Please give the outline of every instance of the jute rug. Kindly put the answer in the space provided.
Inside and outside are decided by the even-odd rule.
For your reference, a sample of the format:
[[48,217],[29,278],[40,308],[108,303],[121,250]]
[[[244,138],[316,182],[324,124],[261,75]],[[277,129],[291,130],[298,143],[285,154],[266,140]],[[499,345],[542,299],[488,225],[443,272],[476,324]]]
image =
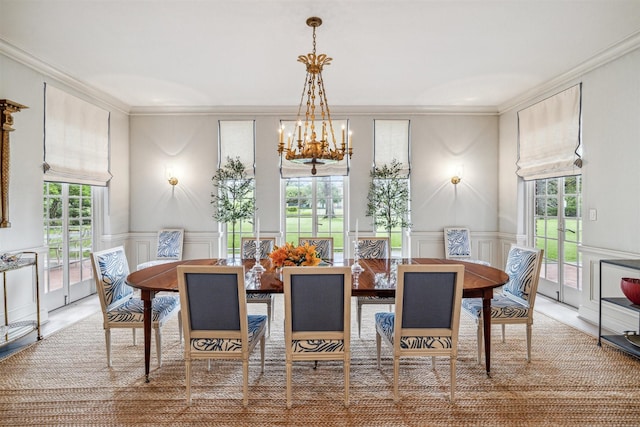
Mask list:
[[[392,368],[388,348],[383,349],[383,369],[378,371],[375,364],[375,332],[372,326],[373,313],[384,307],[364,306],[362,339],[353,321],[350,408],[344,408],[342,401],[343,384],[341,363],[321,362],[315,371],[312,363],[294,363],[294,407],[286,410],[282,312],[283,304],[280,296],[276,303],[276,318],[267,344],[265,373],[260,375],[258,351],[253,354],[250,366],[250,403],[247,409],[242,408],[241,367],[239,362],[216,361],[208,372],[206,362],[196,363],[194,369],[191,407],[185,405],[185,372],[175,319],[163,329],[163,365],[158,369],[153,349],[151,383],[145,383],[142,338],[137,346],[133,346],[130,331],[114,331],[113,336],[113,368],[106,367],[105,344],[100,315],[94,315],[0,362],[0,424],[22,426],[76,425],[217,426],[321,425],[330,426],[549,425],[640,425],[640,362],[610,347],[596,345],[596,339],[538,313],[535,318],[533,342],[533,360],[527,364],[524,327],[507,327],[507,343],[500,342],[498,326],[493,328],[492,379],[485,376],[484,367],[476,363],[476,329],[472,321],[463,317],[458,361],[456,399],[453,404],[448,401],[449,367],[447,359],[439,358],[433,371],[429,359],[402,359],[400,373],[401,403],[394,404],[392,398]],[[263,307],[250,305],[251,311],[259,312]]]

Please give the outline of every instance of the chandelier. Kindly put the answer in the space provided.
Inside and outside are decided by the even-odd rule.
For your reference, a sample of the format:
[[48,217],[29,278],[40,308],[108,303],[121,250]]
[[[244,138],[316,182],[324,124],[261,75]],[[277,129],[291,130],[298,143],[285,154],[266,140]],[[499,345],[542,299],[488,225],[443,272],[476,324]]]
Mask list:
[[[347,153],[350,159],[352,155],[351,134],[349,132],[348,145],[345,136],[345,130],[342,126],[340,145],[336,140],[322,75],[323,66],[329,65],[332,59],[325,54],[316,54],[316,28],[322,24],[322,20],[317,17],[311,17],[306,20],[307,25],[313,28],[313,53],[298,56],[298,61],[306,65],[306,75],[297,116],[297,121],[295,135],[289,133],[286,148],[284,140],[284,125],[279,130],[279,136],[278,153],[287,160],[292,162],[311,165],[313,176],[317,173],[316,165],[331,164],[342,160]],[[320,121],[316,123],[316,116],[318,108],[320,113]],[[303,105],[307,107],[302,118]]]

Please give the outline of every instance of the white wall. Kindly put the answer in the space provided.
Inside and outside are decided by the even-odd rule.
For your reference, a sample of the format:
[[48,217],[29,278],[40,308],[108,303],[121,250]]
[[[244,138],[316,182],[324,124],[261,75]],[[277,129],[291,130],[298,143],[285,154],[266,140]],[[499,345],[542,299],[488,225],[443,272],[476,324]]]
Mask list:
[[[41,295],[44,282],[42,272],[45,252],[43,233],[43,177],[42,170],[43,156],[44,82],[54,85],[101,107],[111,112],[111,149],[112,157],[111,168],[114,178],[110,184],[110,192],[104,203],[97,207],[105,209],[105,223],[96,225],[101,236],[96,243],[96,249],[126,242],[126,236],[129,229],[129,123],[128,114],[87,93],[73,88],[43,71],[46,67],[37,68],[0,53],[0,98],[7,99],[30,107],[13,115],[15,130],[10,133],[10,171],[9,212],[10,228],[0,228],[0,253],[29,250],[39,252],[40,287]],[[26,284],[12,283],[8,298],[9,316],[14,322],[27,315],[35,317],[35,302],[34,295]],[[0,304],[0,317],[3,311],[4,304]],[[43,314],[46,320],[46,308]],[[26,275],[27,282],[31,275]]]
[[[218,120],[256,119],[256,158],[257,212],[261,221],[261,234],[280,237],[280,192],[279,159],[276,151],[278,121],[290,117],[262,114],[225,115],[221,114],[157,114],[131,116],[131,232],[136,234],[134,245],[141,262],[152,257],[155,246],[149,243],[157,229],[165,227],[185,227],[185,257],[218,256],[218,226],[212,217],[211,194],[213,188],[211,180],[217,166],[217,132]],[[498,183],[498,120],[496,115],[417,115],[408,114],[401,117],[411,120],[412,166],[412,247],[414,256],[444,256],[442,229],[450,225],[467,225],[475,232],[497,232]],[[354,144],[354,152],[349,179],[350,231],[355,229],[355,218],[359,219],[361,234],[373,231],[370,219],[365,216],[369,178],[373,156],[373,120],[382,116],[359,112],[351,118],[346,111],[337,116],[334,112],[334,118],[350,118]],[[164,173],[166,164],[173,164],[179,175],[179,183],[174,189],[167,183]],[[450,181],[454,165],[464,163],[464,178],[456,187]],[[490,250],[486,255],[491,262],[492,255]],[[195,236],[205,237],[206,244]]]
[[[634,50],[625,55],[565,82],[561,87],[538,94],[529,101],[500,115],[499,161],[500,175],[499,197],[500,205],[498,217],[500,233],[504,242],[526,238],[527,226],[524,221],[523,186],[515,174],[517,154],[517,111],[578,82],[582,82],[582,86],[583,198],[583,234],[582,238],[583,288],[580,315],[595,323],[598,319],[599,277],[599,260],[609,258],[640,258],[640,171],[640,124],[640,50]],[[603,292],[610,296],[622,296],[618,280],[603,282]],[[597,209],[597,221],[589,221],[589,209]],[[628,318],[630,329],[637,328],[637,319]]]

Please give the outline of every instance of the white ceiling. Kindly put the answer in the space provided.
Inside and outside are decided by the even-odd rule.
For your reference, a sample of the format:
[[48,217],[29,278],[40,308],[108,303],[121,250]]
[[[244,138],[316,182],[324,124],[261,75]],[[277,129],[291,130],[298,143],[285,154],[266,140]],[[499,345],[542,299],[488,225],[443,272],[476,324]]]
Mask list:
[[253,106],[294,106],[299,103],[305,75],[304,65],[297,62],[297,56],[312,51],[312,30],[304,23],[309,16],[320,16],[324,21],[317,31],[317,51],[334,59],[323,71],[329,106],[351,106],[499,108],[519,96],[581,66],[622,41],[638,39],[640,27],[640,0],[413,0],[313,0],[0,0],[0,50],[42,62],[87,86],[109,95],[130,107],[166,108]]

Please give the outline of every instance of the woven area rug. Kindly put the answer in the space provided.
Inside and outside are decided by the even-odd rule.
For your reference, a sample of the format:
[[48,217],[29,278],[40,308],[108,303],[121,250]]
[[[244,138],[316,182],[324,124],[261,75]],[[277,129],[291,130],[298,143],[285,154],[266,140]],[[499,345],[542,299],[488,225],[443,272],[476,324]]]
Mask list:
[[[260,375],[258,350],[253,354],[250,365],[249,408],[242,407],[241,369],[240,362],[216,361],[209,372],[205,362],[193,364],[192,406],[185,404],[185,376],[181,345],[178,341],[177,318],[163,328],[163,365],[159,369],[152,349],[151,383],[145,383],[142,333],[137,346],[132,346],[131,331],[115,331],[112,335],[113,368],[107,368],[101,315],[94,315],[0,362],[0,425],[31,426],[73,425],[128,426],[181,426],[186,425],[225,426],[314,425],[333,426],[548,425],[592,426],[597,425],[640,425],[640,361],[607,346],[597,347],[596,339],[538,313],[535,319],[533,339],[533,361],[526,363],[525,327],[507,326],[507,341],[500,342],[500,327],[493,327],[492,378],[476,362],[476,331],[474,323],[463,315],[457,368],[456,402],[448,402],[449,367],[447,358],[439,358],[433,371],[430,358],[402,359],[400,370],[400,403],[394,404],[392,397],[392,368],[389,349],[384,347],[382,372],[376,368],[375,332],[372,325],[373,313],[386,307],[364,306],[362,339],[357,337],[357,327],[353,321],[350,408],[343,407],[342,364],[322,361],[314,371],[312,363],[294,363],[293,409],[286,410],[282,310],[282,296],[276,298],[276,317],[267,344],[265,373]],[[261,304],[251,304],[250,312],[261,312]]]

